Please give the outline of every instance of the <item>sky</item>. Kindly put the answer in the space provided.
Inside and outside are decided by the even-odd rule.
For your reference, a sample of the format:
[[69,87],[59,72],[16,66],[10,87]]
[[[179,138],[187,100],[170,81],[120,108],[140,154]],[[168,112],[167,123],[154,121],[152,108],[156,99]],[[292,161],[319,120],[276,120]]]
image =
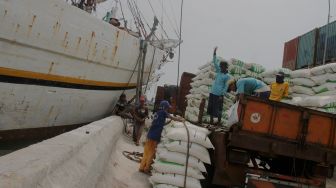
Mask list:
[[[184,0],[182,26],[182,35],[180,73],[185,72],[196,73],[198,67],[211,60],[213,48],[218,45],[218,55],[227,59],[234,58],[240,59],[246,62],[262,64],[267,69],[277,68],[282,66],[283,53],[284,43],[317,27],[324,26],[327,22],[328,10],[328,0]],[[173,30],[179,30],[180,8],[181,0],[134,0],[147,21],[151,26],[154,14],[161,20],[163,19],[163,26],[170,38],[176,39],[178,37]],[[177,65],[178,49],[175,49],[175,57],[172,62],[165,65],[160,71],[166,73],[161,78],[157,85],[170,84],[176,84],[177,72]],[[331,0],[331,21],[336,20],[336,0]],[[131,15],[127,11],[126,0],[120,0],[123,5],[123,11],[126,17]],[[100,5],[103,9],[110,10],[112,0],[107,0],[111,2]],[[149,1],[154,9],[154,13],[150,6]],[[160,37],[160,30],[157,32]]]

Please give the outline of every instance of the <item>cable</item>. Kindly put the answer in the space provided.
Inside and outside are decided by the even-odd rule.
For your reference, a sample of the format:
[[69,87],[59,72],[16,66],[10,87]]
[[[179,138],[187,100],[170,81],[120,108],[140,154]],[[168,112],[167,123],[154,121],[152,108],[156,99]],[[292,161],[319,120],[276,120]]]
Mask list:
[[[146,1],[149,3],[149,4],[153,12],[154,16],[156,16],[157,17],[153,7],[149,0]],[[166,31],[163,29],[163,31],[167,38],[169,38],[169,37]],[[159,25],[163,28],[163,27],[159,21]]]
[[[179,79],[180,65],[181,49],[181,43],[179,43],[178,57],[177,78],[177,88],[179,88]],[[179,41],[181,41],[182,37],[182,27],[183,5],[183,1],[185,0],[181,0],[181,4],[180,21],[180,26],[179,37]],[[176,93],[177,91],[176,98],[176,103],[178,107],[179,105],[179,94],[177,89]]]
[[127,22],[125,18],[123,10],[122,5],[120,0],[118,0],[120,7],[123,19],[125,28],[128,32],[129,31],[127,27]]
[[183,124],[186,130],[187,134],[187,149],[186,162],[185,167],[184,182],[184,188],[186,188],[187,175],[188,169],[189,155],[190,155],[189,152],[190,139],[189,130],[186,124],[185,123],[184,121]]

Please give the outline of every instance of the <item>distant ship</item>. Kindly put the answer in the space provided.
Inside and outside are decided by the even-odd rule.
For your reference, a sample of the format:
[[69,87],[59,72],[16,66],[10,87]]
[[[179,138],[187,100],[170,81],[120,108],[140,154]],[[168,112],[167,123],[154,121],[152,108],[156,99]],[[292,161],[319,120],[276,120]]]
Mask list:
[[[141,40],[126,30],[120,29],[91,15],[84,11],[61,0],[0,0],[0,141],[4,140],[46,135],[100,119],[110,114],[120,94],[125,91],[134,93],[137,82],[137,65],[139,60]],[[148,43],[143,72],[143,83],[147,82],[155,67],[164,61],[166,53],[163,48],[155,47]]]

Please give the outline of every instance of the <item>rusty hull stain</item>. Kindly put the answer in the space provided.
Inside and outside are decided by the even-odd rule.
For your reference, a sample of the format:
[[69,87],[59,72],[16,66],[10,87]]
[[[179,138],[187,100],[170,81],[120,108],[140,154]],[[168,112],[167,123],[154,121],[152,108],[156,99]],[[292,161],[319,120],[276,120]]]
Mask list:
[[76,46],[76,51],[78,51],[80,46],[81,41],[81,37],[78,37],[77,43]]
[[53,62],[51,62],[48,72],[48,74],[50,74],[52,70],[55,63]]
[[17,24],[16,27],[15,33],[16,31],[16,34],[19,30],[20,26],[20,24]]

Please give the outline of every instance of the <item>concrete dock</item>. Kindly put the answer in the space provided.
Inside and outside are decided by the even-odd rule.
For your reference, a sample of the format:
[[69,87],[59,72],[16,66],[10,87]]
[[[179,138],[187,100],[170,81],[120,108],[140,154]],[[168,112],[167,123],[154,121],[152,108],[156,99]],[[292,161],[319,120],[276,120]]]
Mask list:
[[[128,159],[122,154],[123,151],[138,152],[143,152],[143,146],[135,146],[131,139],[123,134],[124,126],[123,122],[119,117],[113,116],[92,123],[77,129],[27,147],[4,156],[0,157],[0,187],[11,188],[46,188],[68,188],[72,187],[89,188],[149,188],[151,186],[148,180],[148,175],[138,172],[139,163]],[[335,177],[327,181],[327,188],[336,188],[336,179]],[[142,141],[146,140],[144,135]]]

